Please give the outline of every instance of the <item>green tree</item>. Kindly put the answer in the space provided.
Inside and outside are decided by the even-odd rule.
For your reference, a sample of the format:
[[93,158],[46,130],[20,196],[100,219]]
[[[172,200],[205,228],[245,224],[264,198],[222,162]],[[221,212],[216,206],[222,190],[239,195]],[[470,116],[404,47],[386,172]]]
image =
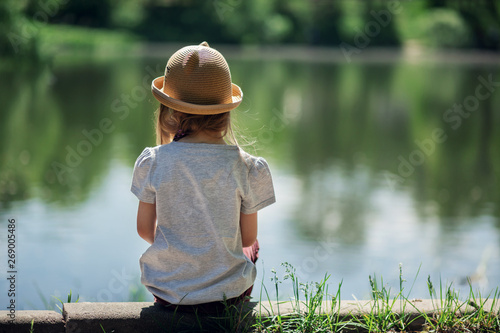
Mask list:
[[428,8],[447,8],[456,11],[465,22],[472,35],[471,46],[475,48],[495,50],[500,50],[500,2],[496,0],[464,1],[445,0],[428,0]]
[[309,29],[309,36],[308,41],[310,44],[325,45],[338,45],[341,41],[339,29],[339,23],[342,16],[341,7],[340,3],[337,1],[311,1],[312,11],[312,16],[311,25]]
[[36,38],[33,38],[36,33],[36,27],[33,26],[32,22],[28,21],[22,12],[24,5],[18,1],[12,0],[5,0],[0,3],[0,57],[4,58],[23,58],[36,56],[37,52],[36,42]]
[[364,5],[363,22],[376,22],[380,27],[380,31],[371,38],[370,45],[387,45],[392,46],[400,44],[396,25],[395,24],[394,15],[388,10],[386,1],[365,0]]
[[[106,28],[111,27],[111,14],[113,10],[111,0],[96,0],[74,1],[69,1],[49,7],[46,2],[30,0],[25,12],[30,16],[35,15],[38,11],[47,14],[50,23],[58,23],[84,26],[102,28]],[[116,3],[117,8],[121,3]]]

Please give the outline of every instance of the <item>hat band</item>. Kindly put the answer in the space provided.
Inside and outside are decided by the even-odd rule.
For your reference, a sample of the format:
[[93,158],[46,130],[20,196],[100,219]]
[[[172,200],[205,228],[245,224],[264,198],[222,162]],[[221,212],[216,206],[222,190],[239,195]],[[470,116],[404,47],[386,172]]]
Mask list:
[[203,115],[218,114],[230,111],[236,108],[241,103],[243,96],[243,94],[240,87],[233,83],[231,83],[232,89],[232,103],[214,104],[205,105],[190,103],[171,97],[163,91],[164,75],[153,80],[151,87],[153,95],[160,103],[177,111],[192,114],[199,114]]

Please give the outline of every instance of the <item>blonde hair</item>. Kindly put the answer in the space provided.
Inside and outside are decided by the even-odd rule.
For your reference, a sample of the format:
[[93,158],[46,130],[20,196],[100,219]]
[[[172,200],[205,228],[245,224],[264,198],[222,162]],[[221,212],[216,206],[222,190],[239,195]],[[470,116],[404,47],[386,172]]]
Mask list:
[[225,141],[231,144],[238,145],[233,131],[231,125],[231,119],[230,112],[212,115],[205,115],[189,114],[178,111],[161,104],[156,113],[156,142],[158,145],[167,144],[173,141],[175,135],[181,133],[187,135],[195,135],[201,131],[205,131],[212,134],[214,138],[224,138]]

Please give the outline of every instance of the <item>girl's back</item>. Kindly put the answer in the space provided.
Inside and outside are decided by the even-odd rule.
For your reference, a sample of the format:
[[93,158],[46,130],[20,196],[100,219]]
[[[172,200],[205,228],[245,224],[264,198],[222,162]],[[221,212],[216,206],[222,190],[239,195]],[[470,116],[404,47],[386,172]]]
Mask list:
[[142,283],[156,295],[173,304],[196,304],[220,300],[220,296],[224,295],[229,299],[240,295],[253,284],[256,273],[255,266],[243,255],[239,221],[240,213],[251,214],[274,201],[274,196],[269,169],[264,159],[254,157],[244,152],[236,146],[231,145],[173,142],[169,144],[145,149],[136,162],[132,191],[143,202],[156,203],[157,219],[157,230],[154,243],[141,257]]
[[197,46],[188,46],[177,51],[168,61],[164,75],[153,80],[152,91],[155,98],[161,103],[157,115],[157,147],[146,148],[138,158],[135,164],[131,191],[139,198],[137,225],[139,235],[151,244],[140,260],[142,276],[141,281],[154,296],[156,302],[165,305],[208,305],[228,299],[239,301],[250,294],[256,274],[255,262],[258,258],[257,225],[257,211],[273,203],[275,199],[270,171],[265,160],[245,153],[235,142],[227,142],[227,137],[231,137],[230,111],[239,106],[243,95],[241,89],[232,82],[228,66],[222,55],[204,42]]

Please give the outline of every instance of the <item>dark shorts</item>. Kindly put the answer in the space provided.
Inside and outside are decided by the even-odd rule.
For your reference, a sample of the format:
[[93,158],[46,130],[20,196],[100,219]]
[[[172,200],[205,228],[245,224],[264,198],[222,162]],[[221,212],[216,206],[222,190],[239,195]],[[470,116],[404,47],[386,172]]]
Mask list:
[[[155,303],[176,311],[196,313],[202,314],[204,313],[211,314],[218,313],[222,314],[226,306],[236,305],[249,300],[253,287],[252,286],[239,296],[235,298],[229,299],[224,302],[220,301],[199,304],[193,305],[178,305],[172,304],[160,298],[153,294]],[[255,264],[258,258],[259,244],[257,240],[252,246],[243,248],[243,253]]]

